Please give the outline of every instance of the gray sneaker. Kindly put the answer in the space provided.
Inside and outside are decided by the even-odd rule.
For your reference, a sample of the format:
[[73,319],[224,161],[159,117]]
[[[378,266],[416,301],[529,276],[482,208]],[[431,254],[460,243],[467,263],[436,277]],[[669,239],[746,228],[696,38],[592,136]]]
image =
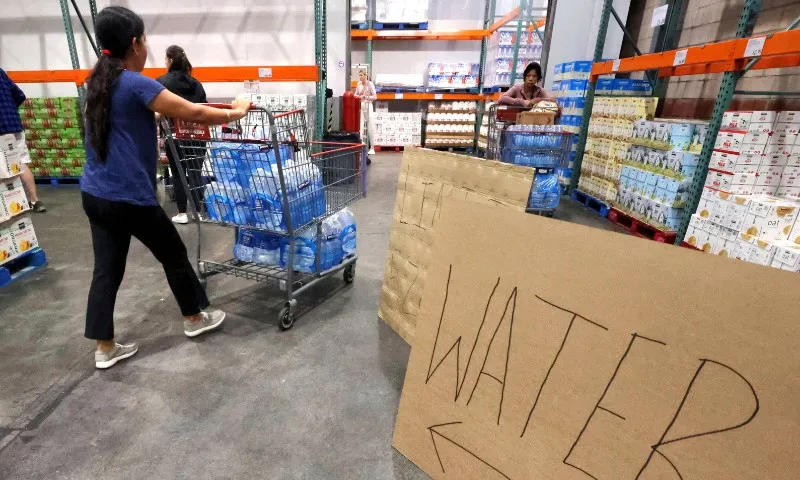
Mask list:
[[108,369],[119,361],[135,355],[138,351],[138,346],[132,343],[123,345],[123,344],[116,343],[114,347],[107,352],[102,352],[96,351],[95,356],[96,368],[101,369]]
[[184,321],[184,331],[186,336],[191,337],[195,337],[204,333],[218,328],[224,320],[226,315],[222,310],[213,310],[206,312],[201,312],[201,320],[198,322],[192,322]]

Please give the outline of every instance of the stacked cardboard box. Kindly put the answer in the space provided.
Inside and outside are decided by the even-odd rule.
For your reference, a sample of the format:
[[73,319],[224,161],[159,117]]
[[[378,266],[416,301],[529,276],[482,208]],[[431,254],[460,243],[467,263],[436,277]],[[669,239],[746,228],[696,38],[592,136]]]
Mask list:
[[638,118],[653,118],[657,100],[649,97],[597,97],[590,121],[579,185],[580,189],[600,199],[610,203],[619,199],[619,182],[622,164],[629,159],[634,120]]
[[391,112],[379,112],[377,111],[372,114],[372,119],[373,139],[376,146],[405,146],[410,145],[417,146],[421,146],[422,122],[422,112],[405,113]]
[[734,195],[705,188],[696,213],[692,215],[685,239],[687,243],[706,252],[800,273],[800,224],[797,220],[800,203],[765,195]]
[[769,111],[732,111],[724,113],[722,127],[717,137],[711,159],[705,187],[732,194],[756,194],[777,196],[796,200],[800,200],[800,142],[797,137],[800,130],[800,112],[790,111],[779,112]]
[[30,168],[36,177],[78,177],[82,175],[85,162],[84,138],[79,111],[78,99],[73,97],[61,97],[57,98],[28,98],[20,110],[31,159]]
[[13,148],[16,144],[13,135],[5,135],[0,138],[0,264],[10,261],[27,251],[37,247],[38,243],[35,233],[29,219],[20,216],[25,214],[30,208],[21,180],[18,175],[21,171],[22,152],[17,148]]

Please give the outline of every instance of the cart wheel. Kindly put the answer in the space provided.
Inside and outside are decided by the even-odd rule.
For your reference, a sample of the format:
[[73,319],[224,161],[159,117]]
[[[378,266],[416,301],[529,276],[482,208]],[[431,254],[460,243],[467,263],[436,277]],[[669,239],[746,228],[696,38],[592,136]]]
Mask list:
[[544,216],[551,218],[555,217],[554,216],[554,211],[549,211],[544,213]]
[[366,163],[368,166],[371,165],[372,161],[370,157],[368,155],[366,162]]
[[343,276],[345,283],[350,284],[354,281],[355,273],[355,264],[351,264],[346,267],[345,268],[343,272]]
[[279,330],[284,331],[290,329],[293,325],[295,318],[293,311],[290,307],[284,307],[280,312],[278,316],[279,324]]

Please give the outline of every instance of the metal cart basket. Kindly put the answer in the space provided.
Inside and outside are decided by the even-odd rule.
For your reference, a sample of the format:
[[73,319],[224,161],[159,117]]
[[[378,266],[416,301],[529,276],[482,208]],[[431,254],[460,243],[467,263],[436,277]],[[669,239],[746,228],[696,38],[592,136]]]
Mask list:
[[560,201],[561,191],[558,178],[558,170],[568,167],[571,148],[571,140],[572,134],[559,125],[540,126],[536,125],[516,125],[517,116],[524,108],[495,105],[489,109],[489,126],[486,158],[535,168],[535,171],[527,211],[538,215],[552,216]]
[[[365,167],[366,151],[364,144],[335,144],[310,141],[304,109],[275,113],[254,107],[245,118],[233,125],[214,127],[171,119],[161,121],[168,147],[174,151],[181,181],[188,193],[190,216],[198,226],[197,271],[204,287],[209,276],[225,274],[261,282],[276,282],[285,293],[285,303],[279,315],[279,327],[284,330],[293,326],[298,296],[319,281],[342,270],[345,282],[350,283],[355,279],[355,221],[344,208],[366,195]],[[235,229],[234,258],[222,261],[203,259],[203,224],[221,225]],[[225,105],[211,105],[220,108],[231,108]]]

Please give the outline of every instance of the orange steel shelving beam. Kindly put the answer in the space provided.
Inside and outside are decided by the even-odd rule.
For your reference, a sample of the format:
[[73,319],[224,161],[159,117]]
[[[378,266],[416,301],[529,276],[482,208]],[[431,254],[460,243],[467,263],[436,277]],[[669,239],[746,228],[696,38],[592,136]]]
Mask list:
[[[248,80],[258,80],[268,82],[318,82],[318,70],[316,64],[307,66],[239,66],[217,67],[195,67],[192,73],[195,78],[202,82],[242,82]],[[79,86],[83,85],[91,72],[88,68],[77,70],[49,70],[27,71],[11,71],[7,72],[10,78],[17,83],[74,83]],[[164,68],[146,68],[141,73],[151,78],[157,78],[165,73]]]
[[493,23],[488,29],[488,31],[490,34],[500,29],[506,24],[511,21],[519,17],[521,11],[520,7],[516,7],[507,14]]
[[[660,53],[648,54],[612,61],[600,62],[593,65],[591,75],[594,80],[601,75],[655,69],[659,69],[659,76],[674,76],[710,73],[719,73],[727,71],[742,70],[749,61],[757,59],[752,69],[782,68],[800,66],[800,30],[790,30],[766,35],[758,35],[748,38],[736,39],[668,51]],[[752,56],[745,56],[748,43],[762,38],[764,42],[760,55]],[[676,66],[676,55],[682,55],[685,50],[685,58],[680,65]],[[614,69],[614,63],[618,61],[618,68]]]
[[377,96],[378,100],[434,100],[457,101],[482,101],[486,96],[479,94],[457,93],[419,93],[415,92],[401,93],[385,93],[378,93]]
[[350,38],[362,40],[446,40],[450,41],[473,40],[481,40],[490,34],[487,30],[471,30],[449,31],[430,31],[424,30],[418,31],[410,30],[402,31],[380,30],[352,30]]

